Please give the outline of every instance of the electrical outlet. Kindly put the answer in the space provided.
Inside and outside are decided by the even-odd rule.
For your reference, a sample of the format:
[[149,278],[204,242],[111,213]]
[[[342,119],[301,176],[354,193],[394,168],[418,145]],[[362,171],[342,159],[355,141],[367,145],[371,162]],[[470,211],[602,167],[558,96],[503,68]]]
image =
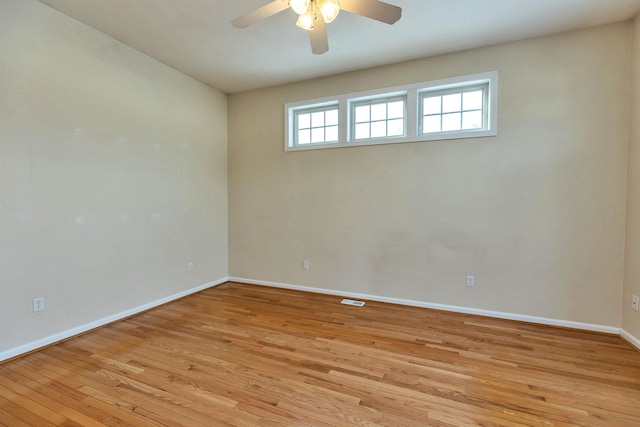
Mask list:
[[34,313],[37,312],[44,310],[44,297],[38,297],[33,299],[33,311]]
[[466,285],[469,287],[473,287],[475,283],[475,281],[474,276],[467,276],[466,281]]
[[193,272],[194,268],[194,264],[193,262],[189,262],[187,267],[187,271],[189,272]]
[[637,295],[633,295],[632,298],[632,309],[636,311],[640,311],[640,306],[639,308],[640,303],[639,298]]
[[304,260],[303,263],[303,269],[305,270],[309,270],[309,262],[308,260]]

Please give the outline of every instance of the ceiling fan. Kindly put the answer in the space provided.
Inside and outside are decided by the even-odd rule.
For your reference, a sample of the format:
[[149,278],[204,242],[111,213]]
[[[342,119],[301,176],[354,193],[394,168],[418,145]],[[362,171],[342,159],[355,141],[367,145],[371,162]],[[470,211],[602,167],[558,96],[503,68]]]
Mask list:
[[393,24],[401,18],[402,8],[376,0],[273,0],[273,1],[251,12],[232,20],[232,25],[239,28],[244,28],[260,20],[270,17],[291,7],[299,16],[296,25],[301,28],[308,30],[313,54],[322,54],[328,51],[328,41],[326,29],[326,25],[334,20],[341,10],[356,14],[389,24]]

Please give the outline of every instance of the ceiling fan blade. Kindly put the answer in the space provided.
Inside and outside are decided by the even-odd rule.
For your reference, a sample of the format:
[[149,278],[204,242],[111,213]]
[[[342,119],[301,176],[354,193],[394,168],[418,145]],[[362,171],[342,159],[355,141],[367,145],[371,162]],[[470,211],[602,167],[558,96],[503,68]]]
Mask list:
[[327,52],[329,48],[328,43],[328,39],[326,27],[326,23],[324,21],[321,16],[317,18],[314,24],[314,29],[309,31],[309,35],[313,54],[317,54],[318,55]]
[[244,28],[258,21],[274,15],[288,8],[289,8],[288,2],[284,0],[274,0],[274,1],[251,12],[234,19],[231,22],[234,27]]
[[388,24],[393,24],[399,20],[403,10],[399,7],[376,0],[340,0],[340,8],[345,11],[367,17]]

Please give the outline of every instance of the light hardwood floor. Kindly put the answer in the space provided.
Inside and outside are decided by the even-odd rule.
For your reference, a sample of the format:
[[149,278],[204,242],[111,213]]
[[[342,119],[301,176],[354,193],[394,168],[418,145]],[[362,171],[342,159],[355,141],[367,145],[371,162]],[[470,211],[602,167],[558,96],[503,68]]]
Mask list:
[[411,426],[443,425],[524,426],[576,425],[581,426],[640,426],[640,353],[618,337],[474,316],[372,302],[361,308],[341,305],[339,297],[228,283],[0,365],[0,426],[91,426],[114,425],[209,426],[358,426],[362,425]]

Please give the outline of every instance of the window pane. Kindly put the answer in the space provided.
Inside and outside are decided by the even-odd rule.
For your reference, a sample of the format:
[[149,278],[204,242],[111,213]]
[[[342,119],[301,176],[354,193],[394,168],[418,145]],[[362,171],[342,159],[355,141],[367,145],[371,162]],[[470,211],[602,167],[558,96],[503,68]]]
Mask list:
[[452,112],[456,112],[461,110],[461,96],[460,92],[455,94],[445,95],[441,98],[443,98],[443,113]]
[[369,105],[364,105],[366,106],[357,106],[355,110],[355,121],[358,123],[364,122],[368,122],[370,119],[370,109]]
[[[295,112],[296,128],[296,139],[293,144],[299,145],[320,144],[328,142],[338,142],[338,128],[339,124],[338,109],[336,105],[330,105],[325,107],[311,107],[305,110],[300,110]],[[329,134],[329,141],[327,138]]]
[[310,142],[311,134],[309,129],[305,130],[300,130],[298,133],[298,144],[300,145],[309,144]]
[[338,139],[338,126],[330,126],[326,128],[326,133],[325,135],[326,141],[337,141]]
[[433,116],[425,116],[423,119],[423,133],[441,132],[440,123],[441,125],[441,115],[435,115]]
[[371,121],[375,121],[384,120],[386,119],[386,109],[387,103],[382,103],[384,104],[375,104],[371,106]]
[[451,114],[442,114],[442,131],[446,131],[461,130],[461,113],[453,113]]
[[325,120],[325,125],[328,126],[337,125],[338,123],[338,111],[337,109],[335,110],[330,110],[326,111]]
[[324,126],[324,111],[319,111],[321,112],[316,112],[312,113],[311,121],[312,127],[319,127]]
[[388,120],[388,136],[399,136],[404,135],[404,120],[402,119],[396,119],[392,120]]
[[309,128],[310,126],[310,114],[306,113],[304,114],[300,114],[296,117],[298,117],[298,129],[302,129]]
[[397,101],[393,102],[389,102],[388,107],[387,118],[390,119],[404,118],[404,102],[402,101]]
[[467,92],[463,94],[463,110],[478,110],[482,109],[483,100],[482,91],[475,91],[471,92]]
[[365,123],[361,124],[357,124],[355,128],[355,139],[362,139],[369,138],[370,136],[369,123]]
[[376,122],[372,122],[371,125],[371,137],[373,138],[382,137],[386,136],[386,121],[380,121]]
[[315,128],[311,130],[311,141],[314,143],[325,142],[324,129],[325,128],[321,127],[319,128]]
[[477,129],[483,127],[482,118],[482,111],[472,111],[470,112],[464,112],[462,118],[462,129]]
[[424,98],[423,103],[423,115],[440,114],[441,112],[441,96],[436,97]]

